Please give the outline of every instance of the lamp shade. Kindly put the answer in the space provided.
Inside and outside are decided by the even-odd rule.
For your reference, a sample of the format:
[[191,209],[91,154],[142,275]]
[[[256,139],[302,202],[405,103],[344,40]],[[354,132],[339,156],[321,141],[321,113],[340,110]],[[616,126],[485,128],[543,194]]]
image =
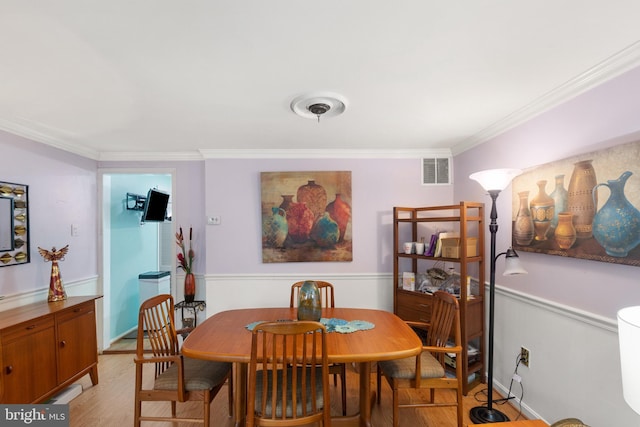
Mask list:
[[521,170],[517,169],[492,169],[477,172],[470,175],[469,178],[477,181],[486,191],[494,190],[503,191],[513,179],[521,173]]
[[520,259],[516,252],[511,248],[509,248],[506,253],[505,258],[505,270],[503,274],[505,276],[517,275],[528,274],[528,272],[521,266]]
[[621,309],[618,313],[618,330],[620,351],[623,392],[624,398],[628,405],[636,412],[640,414],[640,365],[638,362],[638,356],[640,353],[640,306],[634,306]]

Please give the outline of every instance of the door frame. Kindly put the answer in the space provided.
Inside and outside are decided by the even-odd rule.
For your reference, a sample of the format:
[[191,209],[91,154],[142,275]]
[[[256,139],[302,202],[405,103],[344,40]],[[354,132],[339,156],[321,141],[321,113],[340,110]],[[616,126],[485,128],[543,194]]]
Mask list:
[[[110,317],[111,299],[110,276],[110,241],[104,237],[105,229],[111,229],[110,214],[105,212],[104,201],[105,194],[104,189],[106,176],[122,174],[135,175],[171,175],[171,200],[175,200],[176,192],[176,168],[148,168],[140,167],[138,168],[98,168],[97,175],[98,211],[98,252],[99,292],[103,295],[102,302],[103,307],[101,318],[96,319],[97,323],[98,334],[102,337],[102,348],[98,348],[100,352],[111,345],[111,330]],[[175,298],[175,274],[171,274],[171,293]],[[176,271],[176,258],[172,256],[171,265],[171,271]],[[171,225],[172,235],[175,235],[175,222],[172,217]]]

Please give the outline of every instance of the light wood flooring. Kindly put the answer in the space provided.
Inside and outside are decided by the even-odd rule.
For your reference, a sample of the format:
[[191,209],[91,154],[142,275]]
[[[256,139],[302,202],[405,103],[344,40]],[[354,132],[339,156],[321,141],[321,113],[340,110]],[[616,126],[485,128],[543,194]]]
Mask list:
[[[100,426],[113,427],[133,426],[135,369],[133,361],[133,354],[120,353],[99,355],[99,385],[92,386],[88,374],[78,382],[83,386],[83,393],[70,402],[70,427]],[[456,427],[455,408],[425,408],[421,409],[400,409],[400,427]],[[372,412],[372,420],[374,427],[392,426],[391,392],[387,384],[383,381],[381,405],[374,404]],[[214,400],[211,407],[212,417],[211,426],[222,427],[232,427],[234,423],[227,413],[227,391],[225,386]],[[356,412],[358,404],[358,377],[354,369],[347,368],[347,381],[348,413]],[[472,424],[467,416],[470,408],[481,404],[477,399],[486,401],[486,386],[481,384],[471,391],[464,399],[465,426]],[[159,402],[143,402],[143,410],[166,414],[170,413],[169,403]],[[194,412],[199,415],[202,409],[200,403],[178,403],[178,413]],[[332,410],[336,415],[340,414],[340,389],[332,386]],[[518,417],[518,410],[509,404],[493,405],[513,420]],[[420,396],[420,392],[403,392],[401,396],[404,400]],[[171,423],[143,423],[143,426],[167,426]],[[446,397],[446,390],[436,391],[436,399]],[[375,374],[371,374],[372,390],[375,390]],[[147,378],[153,377],[151,371]],[[494,392],[494,398],[500,398]],[[180,424],[185,426],[194,424]]]

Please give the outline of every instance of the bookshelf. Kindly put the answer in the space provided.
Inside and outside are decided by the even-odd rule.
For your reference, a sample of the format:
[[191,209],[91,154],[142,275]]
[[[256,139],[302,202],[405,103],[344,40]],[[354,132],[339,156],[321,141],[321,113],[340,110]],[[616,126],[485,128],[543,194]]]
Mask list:
[[[430,292],[440,287],[459,296],[462,341],[465,348],[461,356],[463,367],[463,391],[465,395],[479,382],[484,382],[484,285],[485,281],[484,248],[484,203],[462,201],[458,204],[426,207],[394,207],[394,313],[405,320],[429,322],[432,296]],[[428,253],[432,235],[440,231],[447,233],[445,238],[440,240],[440,256],[430,256],[414,253],[406,253],[404,243],[425,241],[425,253]],[[411,276],[412,272],[415,277],[415,291],[403,286],[403,277]],[[442,274],[443,279],[434,278]],[[446,270],[451,270],[454,274],[449,274]],[[449,360],[451,364],[460,362]],[[422,286],[425,282],[431,286]],[[433,276],[426,272],[431,271]]]

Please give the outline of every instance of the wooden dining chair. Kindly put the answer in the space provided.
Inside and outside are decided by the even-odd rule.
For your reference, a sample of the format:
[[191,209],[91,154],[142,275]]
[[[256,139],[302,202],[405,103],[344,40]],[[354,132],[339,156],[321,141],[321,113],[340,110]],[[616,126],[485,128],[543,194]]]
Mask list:
[[[398,427],[399,408],[414,407],[432,407],[457,406],[457,426],[462,427],[463,423],[462,376],[461,355],[462,350],[461,339],[459,305],[456,297],[443,291],[438,291],[433,294],[432,312],[429,323],[415,322],[406,322],[412,327],[426,330],[426,342],[419,356],[403,359],[378,362],[377,381],[377,400],[380,405],[381,381],[382,375],[386,378],[393,392],[393,426]],[[400,404],[399,399],[399,389],[431,389],[429,402]],[[435,402],[435,389],[454,389],[456,393],[456,401]],[[455,378],[447,377],[444,359],[446,353],[455,354],[456,358]],[[454,346],[446,346],[453,330]]]
[[[172,295],[157,295],[143,302],[139,310],[136,353],[134,360],[136,367],[134,425],[139,427],[142,421],[198,422],[208,427],[210,423],[210,404],[226,381],[229,381],[229,415],[232,414],[233,395],[231,373],[233,364],[187,358],[180,354],[178,338],[179,331],[175,329],[174,301]],[[197,399],[203,402],[203,418],[176,417],[176,402],[184,402]],[[171,401],[171,417],[165,417],[149,415],[142,415],[142,404],[146,401]],[[149,364],[154,364],[154,375],[153,382],[143,380],[143,373]],[[144,342],[149,342],[146,351]]]
[[[337,377],[340,376],[341,380],[341,393],[342,415],[345,416],[347,411],[346,394],[346,364],[329,364],[330,372],[333,376],[334,386],[337,386]],[[320,292],[320,294],[323,308],[335,308],[334,288],[331,283],[324,281],[315,281]],[[299,293],[304,281],[298,281],[291,286],[290,301],[290,308],[296,307]]]
[[324,427],[331,427],[330,411],[329,374],[326,340],[326,329],[321,323],[312,321],[276,321],[261,323],[254,327],[252,334],[251,354],[248,375],[247,426],[293,426],[320,423]]

